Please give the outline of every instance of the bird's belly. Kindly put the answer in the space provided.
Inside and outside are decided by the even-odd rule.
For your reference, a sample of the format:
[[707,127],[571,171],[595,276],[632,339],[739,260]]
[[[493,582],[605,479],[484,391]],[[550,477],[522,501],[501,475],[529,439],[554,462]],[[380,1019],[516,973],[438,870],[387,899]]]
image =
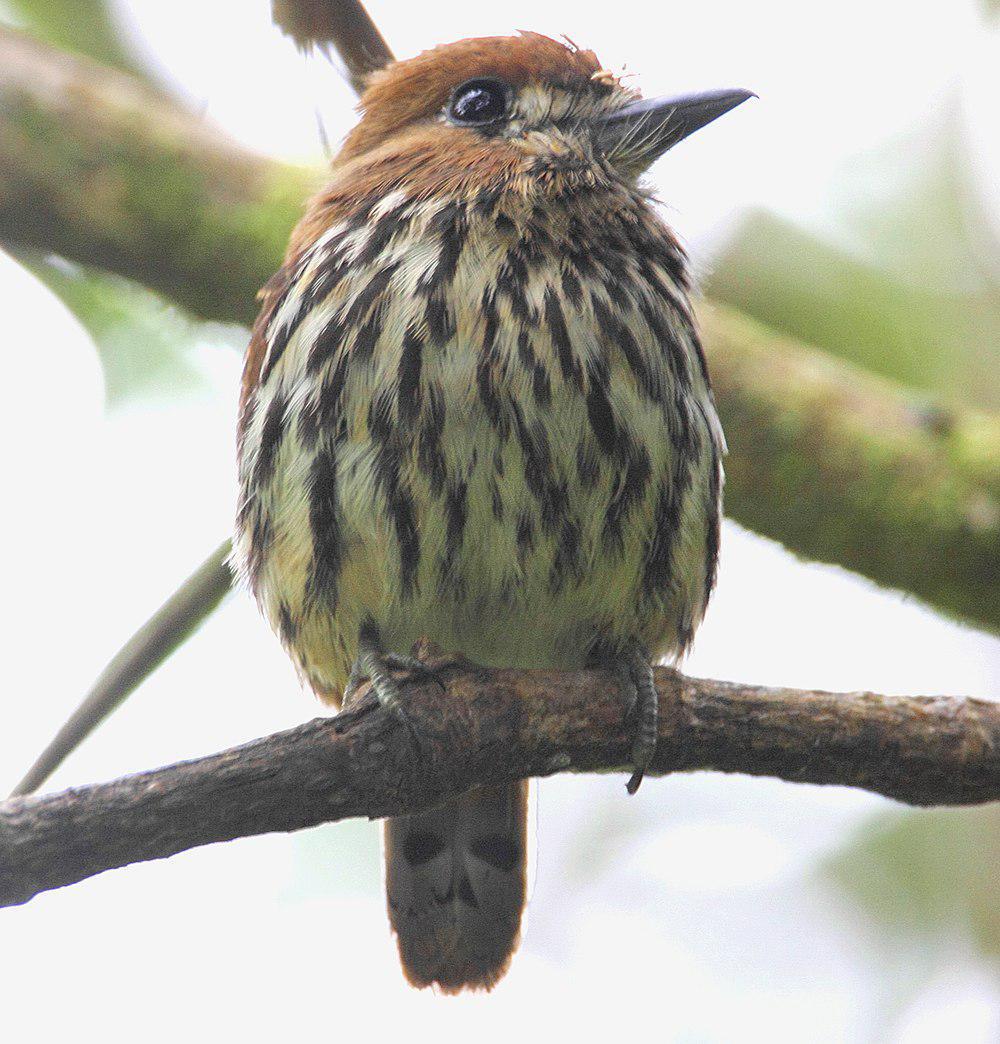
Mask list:
[[501,440],[488,424],[468,421],[456,433],[451,451],[446,453],[448,478],[438,492],[415,461],[407,470],[409,495],[417,537],[417,558],[411,582],[406,584],[397,514],[371,502],[364,464],[357,469],[357,497],[352,501],[353,479],[345,480],[345,521],[352,536],[343,570],[343,601],[362,606],[378,625],[387,650],[406,652],[422,636],[487,666],[566,667],[582,665],[597,635],[635,629],[642,545],[650,523],[648,510],[632,512],[619,529],[620,547],[612,547],[603,531],[613,493],[606,478],[589,486],[579,481],[574,452],[555,438],[549,425],[549,464],[537,474],[528,469],[516,439]]
[[[241,527],[242,557],[259,599],[303,675],[318,692],[336,700],[351,670],[362,624],[376,625],[386,651],[406,653],[421,636],[486,665],[561,668],[581,665],[597,650],[639,638],[654,654],[686,648],[704,606],[714,573],[720,478],[717,427],[709,390],[667,296],[642,311],[639,298],[601,304],[592,291],[588,305],[555,305],[548,282],[530,283],[521,320],[505,311],[454,307],[454,330],[437,341],[413,333],[428,325],[418,293],[394,295],[379,314],[383,335],[378,353],[319,352],[325,312],[290,338],[255,409],[244,454],[245,510]],[[451,301],[482,301],[484,275],[467,249]]]
[[[358,627],[369,620],[378,626],[385,650],[406,653],[421,636],[488,666],[568,668],[583,665],[596,647],[638,637],[654,649],[668,651],[684,645],[704,594],[705,540],[712,504],[707,492],[711,453],[695,453],[681,463],[674,458],[663,410],[640,406],[619,421],[631,431],[632,455],[601,450],[579,396],[554,397],[543,414],[537,404],[509,402],[510,410],[501,420],[461,397],[457,386],[447,409],[448,420],[432,440],[418,422],[411,431],[355,440],[338,448],[337,479],[340,543],[335,605],[302,607],[295,648],[305,674],[320,692],[340,689],[354,657]],[[671,525],[668,582],[656,555],[657,529]],[[664,520],[664,495],[683,477],[670,519]],[[301,604],[294,588],[283,595],[287,604]]]

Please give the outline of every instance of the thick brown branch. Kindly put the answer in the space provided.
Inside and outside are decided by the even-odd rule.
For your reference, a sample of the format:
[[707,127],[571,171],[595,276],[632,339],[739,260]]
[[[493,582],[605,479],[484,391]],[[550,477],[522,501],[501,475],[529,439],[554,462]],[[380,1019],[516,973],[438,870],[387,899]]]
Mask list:
[[[475,785],[562,772],[616,771],[628,765],[630,731],[622,716],[623,698],[612,675],[601,671],[562,672],[486,670],[423,650],[440,681],[414,678],[405,682],[408,710],[422,746],[415,752],[406,728],[366,697],[355,710],[211,756],[116,781],[41,797],[11,799],[0,806],[0,905],[19,904],[37,894],[132,862],[162,858],[199,845],[273,831],[288,831],[354,816],[381,817],[419,810]],[[856,786],[916,805],[981,803],[1000,799],[1000,703],[945,697],[887,697],[866,693],[842,694],[769,688],[695,679],[662,667],[656,674],[661,697],[660,743],[652,774],[701,769],[774,776],[793,781]]]
[[256,311],[255,294],[276,268],[303,202],[320,182],[320,173],[273,163],[246,150],[176,102],[130,76],[57,51],[20,33],[0,27],[0,242],[51,252],[134,279],[174,299],[202,317],[249,322]]

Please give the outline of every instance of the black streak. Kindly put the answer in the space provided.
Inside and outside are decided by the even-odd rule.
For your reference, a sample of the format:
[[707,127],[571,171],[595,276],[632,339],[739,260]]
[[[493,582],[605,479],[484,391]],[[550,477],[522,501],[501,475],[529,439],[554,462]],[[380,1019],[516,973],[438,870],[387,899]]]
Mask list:
[[337,475],[337,464],[334,450],[328,446],[318,450],[311,467],[309,498],[310,527],[312,532],[313,558],[307,593],[311,600],[321,601],[327,609],[334,609],[337,602],[337,586],[342,565],[342,552],[338,506]]
[[607,366],[598,360],[593,360],[588,367],[588,389],[586,399],[588,419],[600,449],[609,456],[616,454],[618,450],[619,433],[613,410],[607,395],[609,380]]
[[720,541],[720,521],[721,463],[713,446],[711,453],[711,460],[709,474],[709,486],[707,491],[705,508],[707,525],[705,567],[705,599],[707,600],[715,584]]
[[403,341],[399,365],[397,382],[398,412],[401,424],[411,426],[419,415],[421,402],[421,387],[420,383],[422,367],[423,339],[411,328],[407,329]]
[[284,435],[287,406],[287,398],[283,390],[279,388],[275,393],[267,409],[262,429],[258,454],[253,476],[253,486],[255,491],[260,491],[271,481],[279,449]]
[[622,546],[621,524],[646,493],[651,475],[650,459],[645,447],[639,445],[631,448],[631,455],[623,475],[619,475],[619,484],[607,509],[604,528],[604,541],[608,547],[620,553]]
[[580,373],[579,364],[574,355],[565,321],[556,291],[550,285],[545,291],[545,318],[558,358],[563,378],[569,383],[580,384]]
[[392,422],[391,397],[385,393],[373,399],[369,407],[368,424],[370,434],[375,444],[374,469],[377,484],[385,499],[387,510],[393,522],[399,550],[401,590],[404,598],[410,598],[415,590],[417,568],[420,560],[420,544],[410,489],[400,473],[404,451],[398,430]]

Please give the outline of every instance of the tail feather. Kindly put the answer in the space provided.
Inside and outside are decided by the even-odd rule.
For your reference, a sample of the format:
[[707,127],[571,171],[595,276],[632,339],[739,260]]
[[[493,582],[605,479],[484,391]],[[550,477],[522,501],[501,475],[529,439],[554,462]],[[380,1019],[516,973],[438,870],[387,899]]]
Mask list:
[[466,989],[491,989],[506,971],[518,943],[526,895],[527,781],[510,786],[479,788],[432,811],[385,821],[386,888],[390,921],[396,935],[404,974],[415,987],[436,984],[446,994]]

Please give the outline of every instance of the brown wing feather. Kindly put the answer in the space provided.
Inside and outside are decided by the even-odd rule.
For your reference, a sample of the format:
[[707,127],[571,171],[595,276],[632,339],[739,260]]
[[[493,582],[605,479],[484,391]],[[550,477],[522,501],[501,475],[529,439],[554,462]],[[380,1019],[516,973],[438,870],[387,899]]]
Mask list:
[[259,382],[268,347],[266,333],[273,314],[294,279],[299,260],[312,243],[352,204],[338,191],[336,181],[309,200],[302,217],[292,231],[283,264],[261,289],[257,296],[261,306],[253,327],[245,358],[241,384],[238,434],[241,441],[248,419],[248,405]]

